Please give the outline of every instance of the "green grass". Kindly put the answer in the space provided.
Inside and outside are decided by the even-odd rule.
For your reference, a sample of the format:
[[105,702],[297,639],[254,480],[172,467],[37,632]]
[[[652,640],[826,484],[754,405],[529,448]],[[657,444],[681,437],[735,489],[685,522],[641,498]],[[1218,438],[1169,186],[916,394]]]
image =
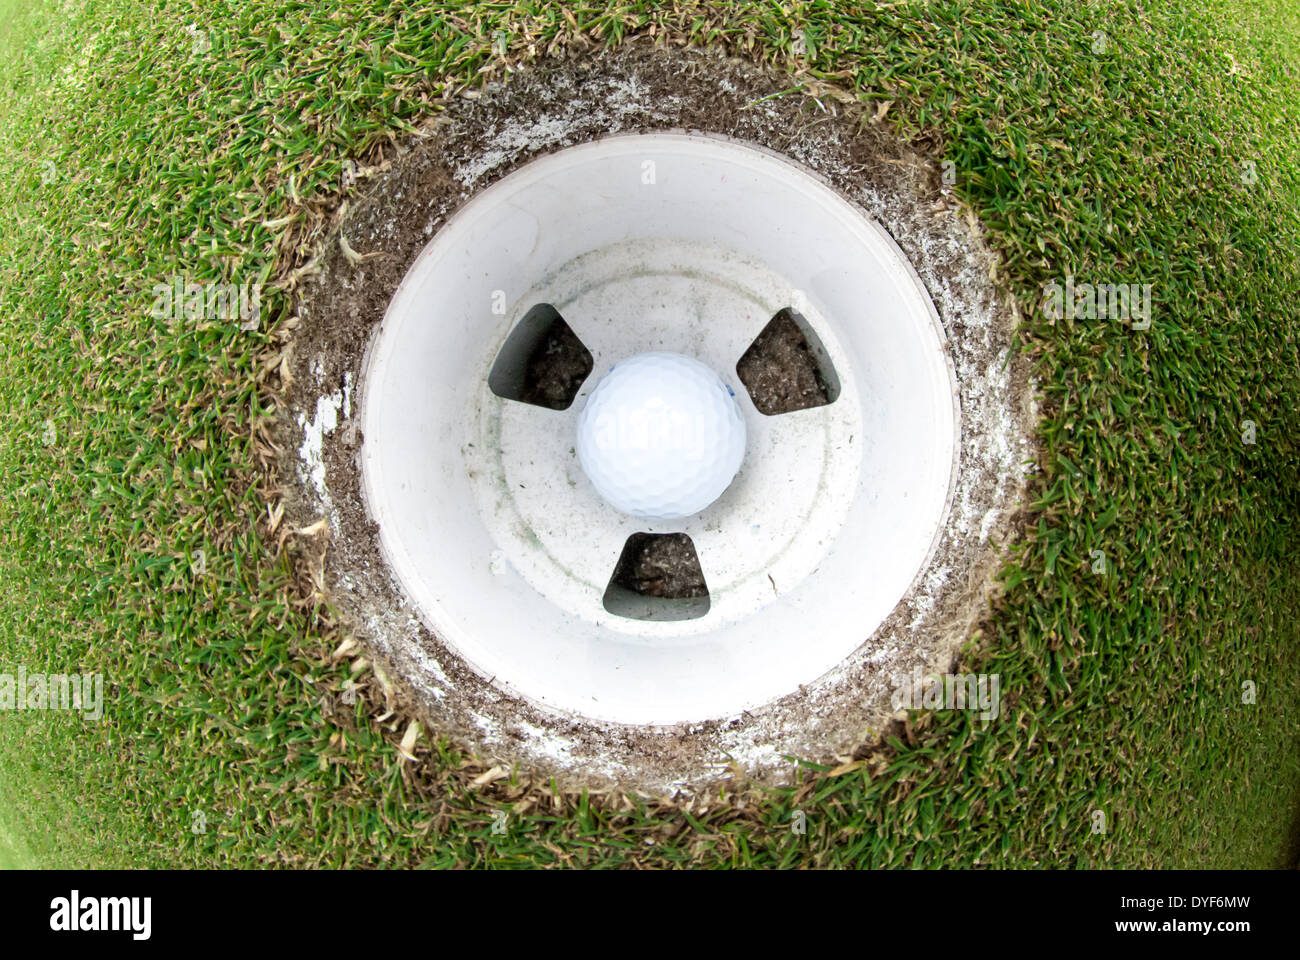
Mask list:
[[31,869],[37,865],[32,859],[27,849],[25,841],[20,833],[10,827],[6,821],[7,817],[7,807],[0,807],[0,870],[25,869]]
[[[0,592],[0,669],[103,672],[110,709],[100,724],[58,714],[0,714],[0,865],[442,865],[1283,866],[1300,821],[1300,450],[1300,357],[1295,309],[1300,288],[1300,14],[1291,2],[1120,2],[828,3],[573,7],[544,3],[79,1],[39,5],[0,0]],[[1021,301],[1043,395],[1042,450],[1026,544],[1009,560],[1001,602],[968,652],[975,669],[1002,674],[1003,718],[985,732],[963,714],[916,715],[907,738],[864,767],[740,804],[723,796],[693,808],[635,798],[555,797],[507,780],[476,790],[467,760],[422,739],[417,767],[397,756],[401,728],[385,729],[360,702],[353,716],[325,714],[320,694],[340,688],[349,668],[328,656],[340,638],[325,609],[302,602],[287,560],[255,527],[272,496],[258,462],[258,428],[268,415],[261,363],[276,346],[288,305],[273,297],[262,330],[245,334],[235,322],[169,325],[148,315],[152,285],[180,272],[198,281],[265,278],[306,221],[305,204],[329,199],[345,159],[406,130],[443,95],[500,67],[490,48],[504,30],[512,59],[581,33],[594,51],[651,27],[844,86],[867,102],[895,101],[887,119],[902,136],[935,135],[1003,260],[1002,280]],[[1085,281],[1154,283],[1154,328],[1142,334],[1110,321],[1048,321],[1034,310],[1043,284],[1070,274]],[[209,32],[210,50],[197,53],[189,23]],[[1109,813],[1107,834],[1091,832],[1093,809]],[[1091,573],[1092,550],[1106,552],[1109,573]],[[793,810],[807,814],[806,836],[789,830]],[[1245,419],[1259,424],[1256,444],[1241,442]],[[1257,703],[1240,702],[1244,680],[1257,684]],[[493,812],[511,811],[504,833],[493,833]],[[190,573],[198,549],[207,555],[205,576]]]

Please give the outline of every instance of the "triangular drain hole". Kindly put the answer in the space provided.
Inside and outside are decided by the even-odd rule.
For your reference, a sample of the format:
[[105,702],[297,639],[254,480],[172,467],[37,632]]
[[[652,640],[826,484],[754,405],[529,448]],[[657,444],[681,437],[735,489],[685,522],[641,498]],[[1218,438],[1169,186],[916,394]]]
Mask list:
[[826,350],[815,332],[802,315],[787,307],[777,312],[746,350],[737,364],[737,374],[759,412],[765,415],[774,415],[830,404],[840,395],[840,383]]
[[667,534],[638,533],[628,537],[604,596],[604,607],[609,613],[630,619],[653,621],[677,621],[703,617],[711,607],[708,590],[695,548],[689,536],[683,533]]
[[503,398],[557,410],[568,409],[593,368],[593,356],[551,304],[538,304],[529,310],[510,333],[495,360],[489,376],[489,386],[493,393]]

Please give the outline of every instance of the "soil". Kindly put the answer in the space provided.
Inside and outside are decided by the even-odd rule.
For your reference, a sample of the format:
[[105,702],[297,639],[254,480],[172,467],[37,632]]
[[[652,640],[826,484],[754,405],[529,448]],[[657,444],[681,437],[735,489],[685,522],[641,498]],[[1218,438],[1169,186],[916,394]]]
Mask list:
[[699,598],[707,595],[708,591],[694,545],[685,533],[663,535],[637,534],[630,538],[613,576],[613,582],[641,595],[669,599]]
[[593,369],[593,357],[567,324],[560,318],[549,326],[528,357],[523,386],[518,399],[524,402],[559,410],[571,405],[581,386]]
[[[942,139],[932,131],[911,144],[898,141],[848,94],[803,77],[797,93],[791,77],[707,51],[661,47],[636,39],[610,53],[568,52],[514,71],[510,79],[436,113],[407,143],[383,143],[358,161],[358,180],[332,214],[300,216],[278,279],[295,297],[295,338],[283,357],[279,436],[285,529],[311,530],[317,546],[296,552],[299,562],[359,643],[392,705],[488,764],[497,763],[567,786],[636,788],[658,792],[695,791],[721,778],[743,776],[776,783],[796,776],[790,755],[818,762],[868,755],[898,717],[890,698],[914,671],[945,672],[988,611],[998,560],[1015,537],[1035,411],[1026,362],[1011,350],[1017,307],[997,286],[997,260],[983,244],[978,223],[942,185],[937,160]],[[353,389],[361,393],[365,353],[399,282],[432,235],[466,199],[534,157],[608,134],[689,129],[725,135],[783,154],[801,163],[860,206],[894,237],[930,293],[948,339],[961,413],[961,446],[954,466],[951,506],[928,560],[895,610],[848,659],[816,682],[753,712],[670,729],[605,724],[549,711],[480,676],[425,625],[390,572],[363,499]],[[814,350],[785,331],[756,346],[748,379],[765,404],[816,404],[829,385],[808,362]],[[630,576],[644,591],[689,590],[680,554],[664,546],[641,554]],[[557,330],[555,340],[538,347],[564,361],[530,381],[535,402],[558,403],[577,375],[576,353]],[[321,417],[322,403],[338,415]]]
[[826,379],[805,335],[789,308],[780,311],[764,329],[742,356],[737,365],[737,373],[759,412],[765,415],[775,415],[828,404],[831,398]]

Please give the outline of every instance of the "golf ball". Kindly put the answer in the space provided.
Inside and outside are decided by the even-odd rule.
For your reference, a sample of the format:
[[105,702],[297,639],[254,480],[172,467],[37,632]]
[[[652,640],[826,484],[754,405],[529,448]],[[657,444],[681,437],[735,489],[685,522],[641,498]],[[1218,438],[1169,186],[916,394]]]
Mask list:
[[648,352],[618,362],[595,388],[579,417],[576,450],[581,466],[600,495],[619,511],[648,519],[675,519],[698,513],[717,499],[732,481],[743,461],[746,435],[744,420],[733,391],[712,368],[693,358],[669,352]]

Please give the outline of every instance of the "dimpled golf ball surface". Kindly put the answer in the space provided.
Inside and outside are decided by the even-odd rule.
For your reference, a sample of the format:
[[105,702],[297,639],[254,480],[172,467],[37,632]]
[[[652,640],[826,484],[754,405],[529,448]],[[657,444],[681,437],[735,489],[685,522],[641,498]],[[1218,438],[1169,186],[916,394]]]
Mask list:
[[654,519],[675,519],[698,513],[717,499],[730,484],[743,461],[746,435],[743,417],[732,390],[712,368],[692,358],[674,353],[650,352],[621,361],[597,384],[578,420],[577,454],[583,469],[600,495],[616,509],[635,516]]

